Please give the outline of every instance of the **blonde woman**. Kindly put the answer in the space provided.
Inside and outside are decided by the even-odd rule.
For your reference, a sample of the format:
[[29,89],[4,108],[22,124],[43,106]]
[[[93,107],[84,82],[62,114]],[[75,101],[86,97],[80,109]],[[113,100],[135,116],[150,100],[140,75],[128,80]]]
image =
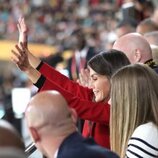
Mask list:
[[125,157],[132,158],[151,158],[158,157],[158,76],[152,69],[145,65],[141,64],[135,64],[133,65],[126,66],[118,71],[112,78],[111,101],[112,106],[111,111],[110,119],[111,123],[111,129],[110,133],[111,139],[111,149],[117,153],[121,158]]

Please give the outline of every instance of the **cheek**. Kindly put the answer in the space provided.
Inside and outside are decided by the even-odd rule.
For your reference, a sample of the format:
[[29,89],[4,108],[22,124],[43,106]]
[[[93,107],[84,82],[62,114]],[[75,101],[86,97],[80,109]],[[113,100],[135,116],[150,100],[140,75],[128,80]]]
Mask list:
[[105,97],[109,96],[110,90],[110,84],[111,83],[107,82],[102,85],[103,93]]
[[103,88],[104,94],[109,95],[110,91],[110,87],[111,87],[109,83],[108,82],[105,86],[104,84],[104,90]]

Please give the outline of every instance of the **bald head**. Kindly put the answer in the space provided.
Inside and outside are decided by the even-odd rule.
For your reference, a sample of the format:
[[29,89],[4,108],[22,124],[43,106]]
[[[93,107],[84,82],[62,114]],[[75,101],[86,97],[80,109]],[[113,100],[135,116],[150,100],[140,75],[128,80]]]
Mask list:
[[[26,116],[27,122],[29,127],[33,127],[37,129],[45,129],[50,132],[50,131],[54,132],[55,135],[60,134],[60,132],[63,132],[72,127],[72,124],[74,127],[74,123],[73,120],[71,116],[71,111],[69,107],[68,108],[67,103],[63,96],[58,92],[56,91],[43,91],[45,92],[41,92],[34,96],[28,105],[27,109],[26,110]],[[47,130],[48,128],[51,130]]]
[[149,44],[143,36],[137,33],[130,33],[125,35],[120,37],[120,38],[116,40],[113,46],[113,49],[119,50],[123,52],[124,52],[129,59],[131,63],[135,63],[139,62],[143,63],[148,60],[152,58],[152,54],[151,49]]
[[2,120],[0,120],[0,147],[12,147],[24,150],[24,144],[20,136],[11,124],[6,121]]

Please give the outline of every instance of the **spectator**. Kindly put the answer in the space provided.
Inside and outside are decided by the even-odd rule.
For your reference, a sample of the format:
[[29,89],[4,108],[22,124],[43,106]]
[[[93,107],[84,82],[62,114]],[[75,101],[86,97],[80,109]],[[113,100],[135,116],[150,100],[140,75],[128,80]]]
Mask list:
[[133,1],[128,1],[122,4],[121,10],[123,18],[124,20],[124,18],[127,19],[131,19],[129,18],[135,19],[138,23],[145,19],[146,18],[150,17],[153,14],[154,6],[152,2],[153,1],[147,0],[131,0]]
[[136,30],[137,23],[134,19],[130,18],[128,19],[124,19],[118,22],[118,25],[116,27],[116,33],[118,37],[122,37],[121,36],[126,34],[129,33],[137,31]]
[[87,64],[87,62],[91,57],[95,55],[96,52],[95,51],[94,47],[92,47],[88,46],[86,42],[86,38],[85,35],[81,29],[77,29],[77,30],[73,32],[74,39],[73,40],[75,41],[73,46],[74,48],[74,54],[70,60],[68,62],[68,67],[70,78],[70,79],[77,80],[79,76],[80,71],[82,68],[86,68]]
[[158,31],[153,31],[151,32],[145,33],[144,36],[146,40],[147,40],[150,45],[157,45],[158,47]]
[[[21,44],[23,51],[16,45],[17,52],[13,51],[13,60],[18,66],[21,70],[26,72],[34,84],[37,83],[36,85],[41,91],[46,90],[54,89],[60,91],[64,96],[69,103],[70,100],[72,108],[75,108],[80,118],[86,120],[84,124],[82,135],[86,137],[93,137],[98,144],[104,147],[110,148],[109,141],[109,104],[107,103],[109,99],[110,85],[110,78],[113,73],[118,69],[123,66],[129,64],[129,60],[127,58],[122,52],[114,50],[110,50],[109,52],[104,52],[99,54],[95,56],[88,62],[88,66],[90,71],[91,80],[91,84],[92,88],[87,88],[79,85],[55,70],[45,63],[40,61],[41,60],[34,56]],[[26,35],[23,30],[20,34],[19,40],[26,44]],[[98,111],[94,115],[94,109]],[[28,55],[22,53],[26,51]],[[76,101],[71,101],[76,97]],[[46,86],[45,82],[48,82],[48,85]],[[21,53],[21,56],[17,55]]]
[[110,125],[111,133],[110,131],[111,139],[111,149],[117,153],[121,158],[128,157],[130,158],[137,157],[149,158],[158,157],[158,141],[156,141],[158,138],[158,105],[157,107],[158,99],[158,87],[157,83],[158,79],[158,76],[152,69],[145,65],[141,64],[135,64],[133,65],[127,66],[121,69],[112,77],[111,100],[112,107],[111,110],[111,127]]
[[43,154],[49,158],[53,157],[62,158],[76,158],[81,157],[81,153],[83,158],[117,158],[117,155],[116,155],[110,151],[99,146],[94,142],[92,138],[86,139],[81,136],[77,131],[76,124],[77,120],[77,116],[75,110],[68,107],[66,101],[62,95],[56,91],[46,91],[39,93],[33,97],[28,106],[26,110],[26,118],[29,129],[32,137],[35,142],[37,147]]
[[24,158],[26,157],[24,153],[24,149],[25,149],[24,143],[21,138],[17,131],[14,128],[11,124],[6,121],[2,120],[0,120],[0,157],[7,158]]
[[136,29],[136,33],[137,32],[143,35],[146,33],[154,31],[158,31],[158,26],[155,22],[150,19],[152,18],[149,18],[145,19],[139,23]]
[[[39,64],[38,68],[32,67],[28,61],[27,54],[31,55],[28,50],[23,47],[23,50],[16,46],[16,51],[12,50],[13,56],[12,61],[17,64],[19,68],[27,74],[31,80],[39,88],[39,91],[48,90],[52,89],[60,91],[67,100],[71,107],[75,108],[80,118],[86,120],[83,130],[83,135],[86,137],[93,137],[98,144],[104,147],[109,148],[109,113],[110,107],[108,103],[109,98],[110,86],[110,78],[113,73],[118,69],[123,66],[129,64],[129,60],[122,52],[114,50],[110,50],[109,52],[104,52],[99,54],[95,56],[88,62],[88,66],[90,71],[90,75],[91,89],[81,86],[75,82],[71,81],[71,80],[54,69],[45,63],[41,62],[38,58],[33,58],[37,60],[31,64],[35,66],[35,62]],[[19,52],[20,56],[18,54]]]
[[149,44],[143,36],[137,33],[130,33],[125,35],[120,37],[120,38],[116,40],[113,46],[113,49],[119,50],[125,53],[128,58],[129,59],[131,63],[138,63],[138,62],[146,64],[152,68],[155,69],[156,72],[158,72],[158,67],[155,63],[152,58],[152,51]]

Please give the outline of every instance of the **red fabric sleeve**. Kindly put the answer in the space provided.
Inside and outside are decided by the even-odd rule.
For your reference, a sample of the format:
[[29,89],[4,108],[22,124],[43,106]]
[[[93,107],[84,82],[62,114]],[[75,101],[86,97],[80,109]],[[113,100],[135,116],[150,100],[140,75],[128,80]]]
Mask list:
[[67,77],[56,70],[54,68],[43,62],[43,64],[41,65],[39,70],[41,74],[51,81],[52,82],[53,82],[64,89],[70,92],[71,93],[72,93],[76,96],[80,97],[80,98],[88,100],[92,100],[93,95],[92,90],[86,87],[81,86],[77,83],[71,80]]
[[87,120],[89,120],[95,122],[101,123],[109,125],[110,111],[110,105],[107,103],[98,103],[90,101],[84,100],[86,99],[80,99],[82,98],[72,95],[74,94],[67,91],[53,82],[52,82],[49,80],[47,78],[43,85],[39,91],[50,90],[56,90],[60,92],[65,98],[67,100],[68,104],[70,107],[75,109],[80,119],[81,118]]

